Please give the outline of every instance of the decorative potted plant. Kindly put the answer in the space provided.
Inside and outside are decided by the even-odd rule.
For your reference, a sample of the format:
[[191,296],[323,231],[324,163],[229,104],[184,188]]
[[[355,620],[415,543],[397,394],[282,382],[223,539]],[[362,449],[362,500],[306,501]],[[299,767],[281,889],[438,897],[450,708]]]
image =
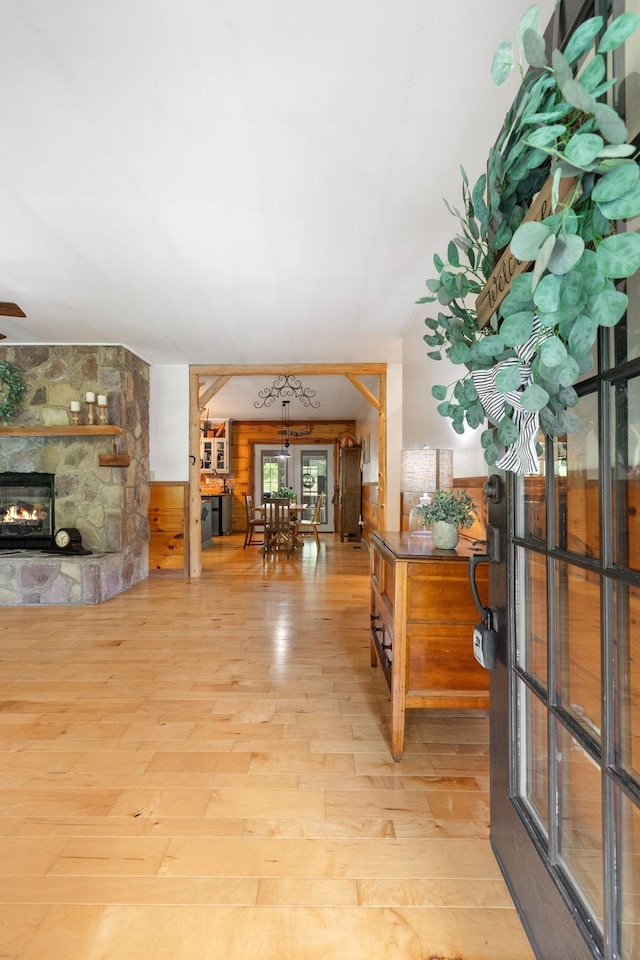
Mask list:
[[416,508],[422,516],[425,523],[431,525],[433,545],[442,549],[453,549],[457,544],[459,537],[459,528],[467,528],[472,525],[476,517],[477,506],[471,497],[465,492],[458,492],[451,490],[435,490],[430,503],[422,505]]
[[293,502],[295,502],[297,498],[295,493],[293,489],[287,486],[279,487],[275,495],[276,499],[287,499]]
[[487,170],[472,188],[462,169],[463,211],[449,207],[462,229],[448,244],[446,257],[433,256],[437,275],[427,281],[428,295],[417,302],[437,304],[436,315],[426,319],[429,357],[438,361],[443,355],[466,370],[453,384],[432,387],[440,415],[450,418],[457,434],[490,421],[481,438],[487,463],[520,474],[537,472],[538,429],[553,438],[578,430],[576,382],[591,368],[598,329],[616,326],[629,302],[619,283],[640,269],[640,235],[631,228],[618,233],[615,225],[640,215],[640,168],[624,122],[605,99],[616,80],[608,75],[611,53],[622,46],[640,23],[638,16],[627,11],[606,24],[600,15],[579,24],[562,52],[554,49],[549,57],[539,27],[539,13],[535,4],[528,9],[519,25],[517,51],[508,40],[500,44],[492,63],[492,77],[500,86],[515,66],[521,70],[522,82],[497,142],[488,155]]

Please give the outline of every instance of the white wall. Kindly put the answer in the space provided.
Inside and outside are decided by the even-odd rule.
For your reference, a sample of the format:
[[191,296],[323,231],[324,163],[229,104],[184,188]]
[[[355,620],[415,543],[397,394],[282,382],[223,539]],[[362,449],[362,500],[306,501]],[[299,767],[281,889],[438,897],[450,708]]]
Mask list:
[[428,331],[423,321],[428,314],[428,305],[424,305],[416,316],[406,332],[403,342],[402,389],[403,408],[402,413],[402,426],[403,448],[417,448],[425,446],[453,449],[454,453],[453,472],[455,477],[485,476],[489,473],[480,442],[480,436],[487,423],[475,430],[468,429],[464,435],[458,435],[453,429],[450,420],[441,416],[437,410],[438,402],[431,395],[431,387],[436,384],[447,385],[460,378],[465,368],[451,364],[448,360],[434,361],[427,357],[428,347],[422,338]]
[[189,365],[151,365],[150,370],[150,479],[160,481],[188,481],[189,471]]
[[[400,467],[402,443],[402,364],[388,364],[387,373],[387,530],[400,530]],[[370,463],[363,464],[362,476],[363,482],[376,483],[379,478],[378,413],[372,405],[365,400],[360,413],[356,420],[356,431],[359,441],[368,434],[370,438]]]
[[404,445],[403,414],[404,402],[403,373],[402,364],[389,364],[387,372],[387,530],[400,530],[400,486],[401,452]]

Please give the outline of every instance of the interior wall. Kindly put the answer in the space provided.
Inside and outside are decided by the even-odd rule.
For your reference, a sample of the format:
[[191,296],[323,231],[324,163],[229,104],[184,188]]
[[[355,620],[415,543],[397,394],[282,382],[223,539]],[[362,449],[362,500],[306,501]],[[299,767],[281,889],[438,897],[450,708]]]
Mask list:
[[150,367],[150,449],[149,453],[150,477],[152,481],[189,481],[189,368],[187,364],[174,365],[154,365]]
[[450,420],[441,416],[437,410],[438,402],[431,395],[431,387],[437,384],[448,385],[460,377],[460,366],[453,365],[446,358],[439,362],[430,360],[427,356],[428,346],[424,343],[426,307],[421,307],[403,338],[402,391],[402,424],[403,446],[408,449],[425,446],[446,448],[454,450],[453,472],[455,477],[487,476],[488,470],[480,443],[480,436],[486,424],[475,430],[467,429],[464,435],[459,435],[454,431]]
[[403,364],[389,364],[387,371],[387,520],[386,529],[392,531],[400,530],[400,486],[401,452],[404,445],[404,425],[403,420],[405,403],[403,375]]

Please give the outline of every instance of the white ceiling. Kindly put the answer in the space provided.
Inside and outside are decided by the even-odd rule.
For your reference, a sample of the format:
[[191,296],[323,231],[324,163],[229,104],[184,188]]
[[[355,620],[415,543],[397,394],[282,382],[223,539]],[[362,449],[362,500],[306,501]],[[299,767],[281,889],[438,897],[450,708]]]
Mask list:
[[[415,314],[437,248],[442,251],[456,227],[441,198],[459,203],[459,162],[474,180],[480,172],[516,85],[498,90],[490,82],[490,60],[499,41],[511,36],[530,0],[326,0],[321,5],[293,0],[0,0],[3,46],[0,62],[0,301],[16,301],[28,315],[21,321],[0,317],[5,342],[122,343],[152,363],[350,362],[401,361],[400,340]],[[539,4],[546,21],[554,0]]]

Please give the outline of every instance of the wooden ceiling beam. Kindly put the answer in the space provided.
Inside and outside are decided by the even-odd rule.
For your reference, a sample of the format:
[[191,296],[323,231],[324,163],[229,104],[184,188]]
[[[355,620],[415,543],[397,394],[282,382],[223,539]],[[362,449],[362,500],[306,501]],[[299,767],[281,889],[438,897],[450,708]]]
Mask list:
[[199,397],[199,409],[202,411],[206,406],[210,399],[232,378],[230,374],[226,376],[219,376]]
[[357,370],[358,375],[380,375],[386,372],[387,364],[383,363],[345,363],[333,364],[329,363],[321,364],[306,363],[294,364],[246,364],[190,365],[190,372],[202,377],[217,376],[261,376],[296,375],[341,375],[348,376]]
[[381,407],[380,401],[375,396],[359,379],[359,378],[352,374],[346,374],[346,379],[364,396],[367,401],[371,403],[378,412],[380,411]]

